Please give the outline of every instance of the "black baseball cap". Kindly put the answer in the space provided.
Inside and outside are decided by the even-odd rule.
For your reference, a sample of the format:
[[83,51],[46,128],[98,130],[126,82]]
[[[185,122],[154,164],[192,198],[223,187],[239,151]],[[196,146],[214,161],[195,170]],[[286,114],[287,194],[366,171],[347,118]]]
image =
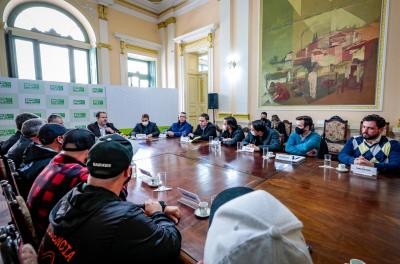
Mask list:
[[66,151],[78,151],[89,150],[95,143],[95,135],[90,131],[87,129],[80,128],[76,129],[73,129],[69,131],[64,135],[62,149]]
[[212,203],[210,211],[209,224],[210,227],[215,213],[219,207],[220,207],[227,202],[245,194],[249,193],[255,190],[251,189],[253,188],[245,187],[233,187],[225,190],[219,193],[215,198]]
[[131,163],[133,155],[137,152],[137,147],[132,145],[130,141],[121,136],[117,134],[112,134],[101,137],[98,141],[90,150],[88,156],[87,167],[92,177],[103,179],[107,179],[112,178],[116,176],[128,168]]
[[43,145],[48,145],[52,143],[58,136],[62,136],[63,135],[68,131],[64,126],[57,124],[46,124],[40,128],[38,135],[38,137],[40,141]]

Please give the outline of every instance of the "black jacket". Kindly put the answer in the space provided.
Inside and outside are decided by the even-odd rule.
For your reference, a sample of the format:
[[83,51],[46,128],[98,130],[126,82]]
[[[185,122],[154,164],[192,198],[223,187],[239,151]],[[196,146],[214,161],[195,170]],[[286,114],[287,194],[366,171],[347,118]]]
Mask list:
[[274,129],[270,129],[272,128],[265,127],[265,129],[264,133],[262,137],[258,136],[253,136],[250,131],[247,135],[247,136],[243,142],[244,145],[253,144],[261,148],[265,147],[269,147],[269,151],[275,151],[280,150],[280,140],[279,133]]
[[206,140],[208,141],[210,136],[216,137],[217,136],[216,132],[216,128],[212,123],[208,122],[207,125],[204,130],[202,129],[201,128],[199,124],[196,129],[193,133],[195,137],[201,136],[201,140]]
[[287,142],[288,138],[288,136],[286,132],[286,128],[284,123],[282,122],[278,122],[278,123],[275,128],[278,132],[279,134],[284,135],[284,142]]
[[259,119],[265,123],[266,127],[271,128],[272,124],[270,120],[268,119]]
[[[97,122],[95,122],[93,123],[88,125],[87,128],[91,131],[93,132],[96,137],[101,137],[100,129]],[[120,132],[113,124],[114,123],[106,123],[106,126],[109,127],[117,133],[121,133]],[[106,131],[106,134],[110,134],[110,133]]]
[[131,132],[130,134],[132,135],[137,134],[144,134],[149,135],[147,134],[152,134],[153,137],[158,137],[160,133],[160,132],[156,124],[157,123],[150,122],[150,120],[147,126],[143,126],[142,123],[137,123],[135,127]]
[[49,163],[54,156],[58,153],[52,149],[36,144],[31,144],[26,150],[24,154],[23,161],[18,171],[18,176],[16,179],[19,190],[22,197],[26,200],[30,190],[36,178],[40,173]]
[[[226,130],[222,132],[220,136],[220,140],[223,142],[221,143],[229,146],[236,146],[237,144],[237,142],[241,142],[245,137],[244,133],[241,128],[242,127],[238,127],[236,130],[232,131],[231,135],[227,130]],[[231,138],[231,140],[225,141],[223,141],[221,140],[225,138]]]
[[17,169],[19,168],[21,164],[23,159],[23,155],[25,151],[30,145],[34,143],[30,138],[23,136],[21,136],[19,140],[10,148],[6,156],[8,159],[12,159],[14,162]]
[[180,254],[181,236],[174,223],[164,213],[158,212],[149,217],[145,215],[140,207],[129,202],[122,201],[112,192],[106,189],[85,184],[79,184],[64,196],[56,205],[51,212],[49,218],[50,224],[39,248],[39,263],[169,263]]
[[0,153],[2,156],[7,154],[8,150],[19,140],[22,135],[23,134],[19,131],[17,131],[17,132],[5,141],[1,143],[0,152]]

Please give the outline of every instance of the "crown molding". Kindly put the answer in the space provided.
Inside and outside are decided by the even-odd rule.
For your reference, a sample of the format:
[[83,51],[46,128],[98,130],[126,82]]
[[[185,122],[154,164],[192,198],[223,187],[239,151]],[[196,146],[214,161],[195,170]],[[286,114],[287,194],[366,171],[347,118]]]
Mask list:
[[200,39],[208,37],[209,32],[210,33],[214,33],[218,26],[217,24],[211,24],[196,30],[177,37],[173,40],[177,43],[190,43]]

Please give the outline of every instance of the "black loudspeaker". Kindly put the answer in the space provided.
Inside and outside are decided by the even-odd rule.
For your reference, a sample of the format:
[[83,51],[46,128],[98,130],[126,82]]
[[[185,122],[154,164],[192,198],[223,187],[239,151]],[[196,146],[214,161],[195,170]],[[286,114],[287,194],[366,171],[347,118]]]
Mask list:
[[209,93],[208,96],[208,109],[218,109],[219,105],[218,104],[218,94],[216,93]]

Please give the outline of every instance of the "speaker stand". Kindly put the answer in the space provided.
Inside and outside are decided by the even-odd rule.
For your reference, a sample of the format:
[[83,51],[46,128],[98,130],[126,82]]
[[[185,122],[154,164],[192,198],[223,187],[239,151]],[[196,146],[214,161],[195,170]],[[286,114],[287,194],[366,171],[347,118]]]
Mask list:
[[216,124],[215,119],[215,109],[211,109],[213,110],[213,120],[214,126]]

